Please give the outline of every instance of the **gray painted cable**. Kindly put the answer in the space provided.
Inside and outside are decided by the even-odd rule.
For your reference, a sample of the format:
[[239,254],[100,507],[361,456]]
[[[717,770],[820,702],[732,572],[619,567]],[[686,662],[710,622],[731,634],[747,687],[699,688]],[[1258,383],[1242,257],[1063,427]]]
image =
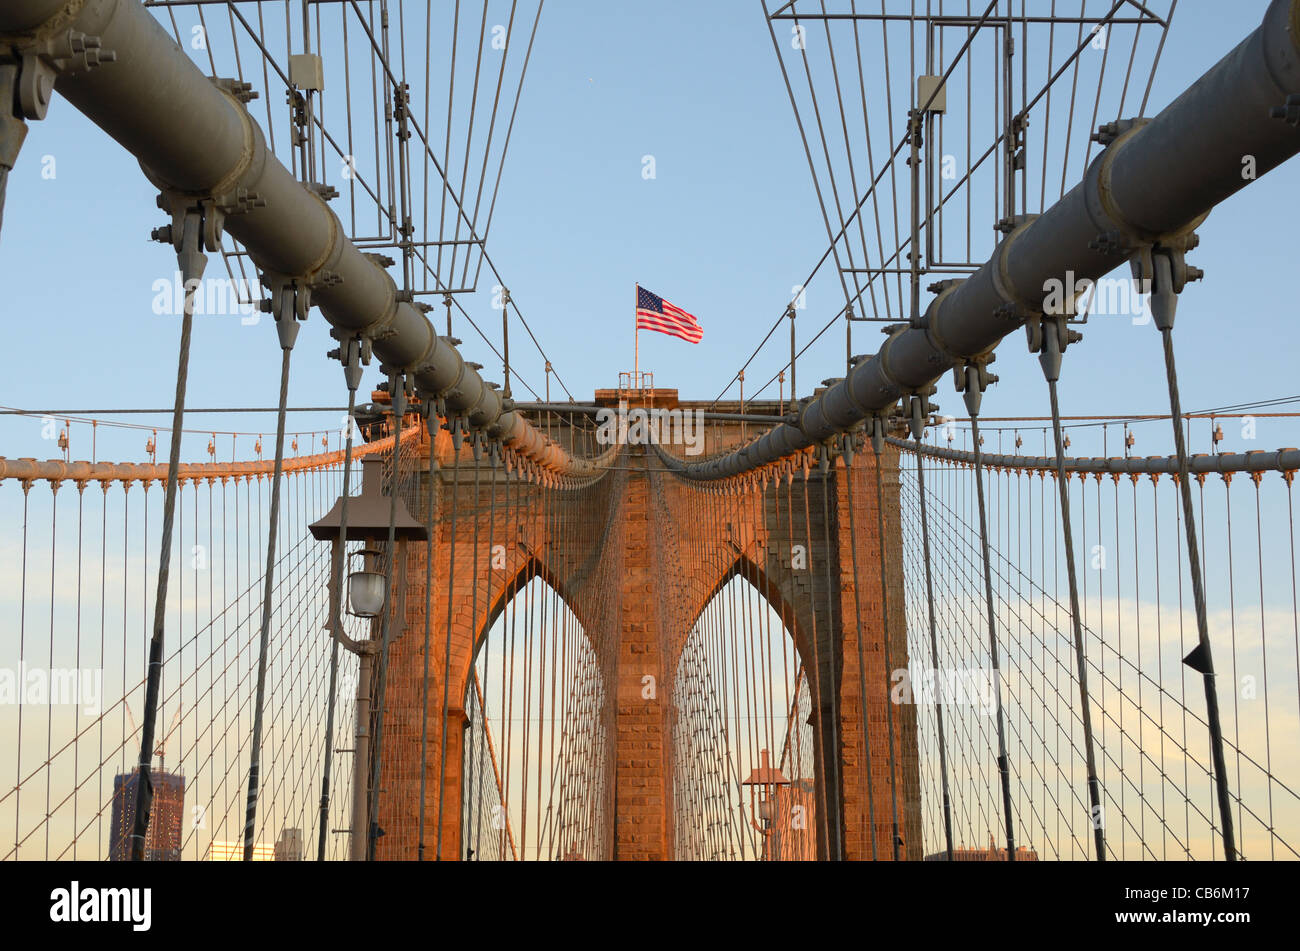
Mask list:
[[[275,556],[279,521],[280,493],[283,470],[287,399],[292,348],[291,344],[282,348],[282,362],[274,471],[271,492],[262,611],[259,640],[259,653],[254,720],[250,752],[250,762],[244,834],[244,861],[253,861],[255,824],[259,790],[261,745],[263,726],[269,632],[275,576]],[[292,313],[280,318],[293,321]],[[169,473],[169,484],[173,477]]]
[[436,455],[436,434],[433,427],[439,417],[430,410],[426,417],[426,429],[429,439],[428,501],[427,522],[428,537],[426,545],[424,644],[421,743],[421,770],[419,824],[417,860],[424,861],[427,776],[429,666],[429,655],[432,609],[432,568],[434,552],[436,478],[438,471]]
[[1053,432],[1056,450],[1058,491],[1061,521],[1061,534],[1065,554],[1080,701],[1080,714],[1083,726],[1088,789],[1097,862],[1106,861],[1104,824],[1099,783],[1096,770],[1090,699],[1087,686],[1087,673],[1070,510],[1069,492],[1065,469],[1063,435],[1060,417],[1057,382],[1049,377],[1049,395],[1053,420]]
[[386,598],[382,623],[379,663],[377,673],[377,695],[374,707],[374,731],[371,749],[371,759],[366,860],[373,862],[378,835],[377,811],[382,747],[382,737],[386,698],[386,683],[392,628],[393,607],[392,602],[394,587],[393,580],[394,568],[397,558],[395,533],[401,454],[401,434],[405,405],[405,377],[398,373],[391,378],[394,410],[394,430],[393,463],[390,484],[390,511],[387,537]]
[[1015,861],[1015,852],[1009,763],[1007,751],[1006,729],[994,608],[994,598],[991,573],[986,500],[982,465],[980,464],[981,448],[977,413],[971,413],[972,437],[976,459],[975,472],[983,575],[991,666],[994,683],[998,740],[998,766],[1002,788],[1008,861]]
[[[318,841],[318,861],[325,861],[326,846],[328,835],[328,810],[330,794],[338,669],[339,633],[343,600],[344,568],[346,564],[347,533],[350,495],[350,482],[355,428],[353,418],[357,388],[349,379],[348,426],[340,504],[339,548],[334,560],[332,575],[334,583],[331,593],[330,620],[331,647],[329,693],[324,741],[324,755]],[[346,361],[349,344],[344,343],[344,353]]]
[[[863,734],[866,802],[866,819],[869,829],[873,862],[878,856],[874,816],[874,794],[869,733],[869,715],[867,701],[865,654],[863,642],[864,632],[862,623],[861,596],[859,589],[858,538],[853,492],[852,452],[844,454],[845,470],[845,480],[850,527],[850,546],[853,575],[853,591],[856,627],[856,648],[858,667],[861,726]],[[894,827],[894,841],[898,842],[896,799],[893,817]],[[883,615],[884,639],[888,638],[887,615]],[[889,728],[892,744],[892,713]],[[893,855],[897,861],[897,844]],[[892,759],[891,755],[891,779],[892,775]]]
[[1198,646],[1202,658],[1207,720],[1222,826],[1222,835],[1226,860],[1233,863],[1238,857],[1236,848],[1218,699],[1208,627],[1206,600],[1190,482],[1187,453],[1182,424],[1181,405],[1172,338],[1172,324],[1161,329],[1175,443],[1179,467],[1179,482],[1188,547],[1188,566],[1192,583],[1199,639]]
[[[931,665],[937,681],[938,673],[937,637],[934,604],[931,550],[924,475],[924,458],[917,454],[917,481],[923,543],[923,555],[925,571],[928,623],[931,654]],[[943,706],[939,692],[936,687],[935,705],[942,788],[942,800],[944,819],[945,842],[948,861],[954,861],[951,810],[951,801],[948,774],[946,746],[943,727]]]
[[131,837],[131,861],[143,861],[153,795],[151,768],[154,735],[159,699],[165,628],[165,612],[171,556],[171,545],[176,499],[194,308],[194,289],[185,295],[173,413],[173,437],[170,447],[152,635],[149,654],[148,675],[139,764],[139,776],[136,793],[134,824]]
[[[449,694],[454,585],[454,580],[458,511],[459,483],[459,445],[454,445],[459,441],[453,432],[452,498],[450,526],[447,615],[446,632],[444,650],[442,713],[439,773],[438,814],[435,849],[435,861],[442,861],[442,834],[446,780],[446,763],[447,721],[449,706]],[[480,467],[475,465],[475,494],[477,504],[479,471]]]

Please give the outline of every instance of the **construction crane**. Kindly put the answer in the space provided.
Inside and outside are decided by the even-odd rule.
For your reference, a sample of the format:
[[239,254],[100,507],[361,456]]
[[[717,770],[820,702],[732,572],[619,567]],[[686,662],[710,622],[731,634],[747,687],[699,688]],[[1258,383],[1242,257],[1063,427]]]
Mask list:
[[[165,771],[165,762],[166,744],[178,725],[181,717],[179,708],[174,714],[166,733],[154,746],[154,755],[158,758],[160,771]],[[140,731],[132,713],[129,702],[124,701],[124,707],[132,728],[131,733],[132,737]]]

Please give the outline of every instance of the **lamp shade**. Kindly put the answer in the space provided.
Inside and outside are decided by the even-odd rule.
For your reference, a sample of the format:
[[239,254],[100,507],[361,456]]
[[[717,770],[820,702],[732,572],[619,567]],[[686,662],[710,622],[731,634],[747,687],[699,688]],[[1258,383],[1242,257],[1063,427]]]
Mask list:
[[364,618],[374,618],[382,614],[386,601],[386,576],[381,573],[363,570],[351,573],[348,580],[349,612],[354,616]]

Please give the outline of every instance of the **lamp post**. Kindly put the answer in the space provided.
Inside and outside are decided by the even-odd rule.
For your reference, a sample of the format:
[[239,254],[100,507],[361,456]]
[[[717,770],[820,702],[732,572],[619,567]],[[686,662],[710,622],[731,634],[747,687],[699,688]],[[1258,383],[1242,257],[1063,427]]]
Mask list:
[[774,824],[776,817],[777,798],[781,787],[790,785],[790,782],[779,769],[771,767],[769,750],[763,749],[760,755],[760,766],[752,770],[749,776],[741,785],[749,788],[750,798],[750,825],[763,836],[763,858],[767,857],[769,839],[774,833]]
[[[321,519],[308,527],[315,538],[332,542],[330,591],[332,604],[342,602],[337,597],[342,581],[337,547],[351,541],[361,541],[364,546],[351,554],[362,558],[361,569],[348,573],[347,594],[348,614],[372,621],[371,637],[355,641],[344,632],[341,615],[330,616],[327,629],[336,640],[359,659],[353,768],[351,839],[350,860],[365,860],[370,819],[367,813],[371,733],[371,690],[374,661],[380,646],[373,632],[373,624],[391,605],[387,574],[383,570],[393,499],[383,493],[382,457],[372,456],[363,461],[362,494],[349,500],[345,539],[340,531],[342,499]],[[392,554],[400,572],[394,582],[398,595],[392,640],[402,633],[405,610],[405,547],[408,542],[428,539],[428,529],[413,518],[400,498],[396,500],[395,530],[396,550]]]

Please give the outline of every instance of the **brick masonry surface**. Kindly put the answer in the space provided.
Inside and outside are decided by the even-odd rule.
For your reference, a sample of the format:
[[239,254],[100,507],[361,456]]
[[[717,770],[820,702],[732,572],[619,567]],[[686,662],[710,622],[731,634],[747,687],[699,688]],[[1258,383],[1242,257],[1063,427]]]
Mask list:
[[[425,857],[460,858],[461,789],[466,690],[477,648],[513,593],[538,576],[560,593],[587,633],[607,678],[611,735],[608,775],[611,854],[592,858],[659,860],[673,858],[672,679],[685,641],[705,606],[730,579],[740,574],[763,593],[792,633],[814,689],[813,724],[828,754],[817,769],[818,799],[830,792],[831,844],[819,831],[819,855],[839,844],[846,859],[871,859],[873,833],[879,858],[891,858],[895,796],[906,859],[921,859],[919,772],[914,707],[889,705],[884,631],[888,630],[891,668],[907,666],[896,452],[885,451],[881,476],[885,516],[884,569],[888,619],[882,610],[881,545],[877,514],[875,458],[869,447],[855,456],[850,476],[839,463],[824,478],[813,465],[806,480],[799,467],[739,484],[701,488],[671,475],[645,447],[628,446],[605,477],[589,487],[551,490],[476,465],[467,446],[457,456],[445,431],[438,435],[432,592],[426,613],[426,543],[412,541],[400,554],[405,590],[393,599],[394,634],[389,657],[378,814],[380,859],[414,859],[417,855],[426,632],[428,620],[428,738],[425,781]],[[720,450],[743,439],[736,424],[711,425],[705,451]],[[428,481],[427,465],[414,482],[412,514],[424,521]],[[807,548],[807,567],[792,566],[793,545]],[[504,546],[505,568],[492,566],[492,546]],[[654,700],[642,697],[647,675],[659,685]],[[893,770],[888,755],[891,722],[896,750]],[[863,697],[869,750],[863,746]]]

